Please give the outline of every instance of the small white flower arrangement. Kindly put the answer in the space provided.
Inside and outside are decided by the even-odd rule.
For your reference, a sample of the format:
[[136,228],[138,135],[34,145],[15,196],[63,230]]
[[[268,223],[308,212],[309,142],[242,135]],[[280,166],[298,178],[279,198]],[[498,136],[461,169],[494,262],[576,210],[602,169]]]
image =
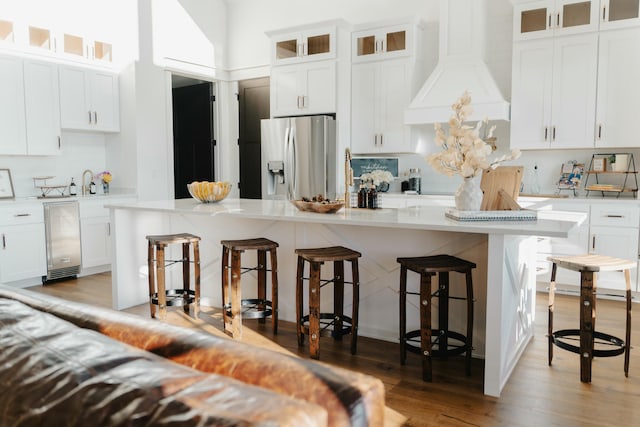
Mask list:
[[[444,150],[427,156],[427,161],[437,172],[452,176],[457,174],[466,179],[480,175],[484,169],[494,169],[502,162],[518,158],[520,154],[520,150],[512,150],[511,155],[504,155],[492,161],[487,158],[493,151],[492,146],[484,141],[491,138],[495,129],[495,125],[491,126],[487,132],[488,123],[487,119],[478,122],[475,127],[463,124],[472,111],[470,93],[466,91],[452,106],[454,113],[449,120],[449,135],[446,134],[441,124],[435,123],[435,143]],[[478,135],[484,125],[484,140]]]
[[361,182],[373,183],[373,185],[378,186],[384,183],[391,183],[394,178],[390,171],[379,170],[377,169],[368,173],[362,174],[360,177]]

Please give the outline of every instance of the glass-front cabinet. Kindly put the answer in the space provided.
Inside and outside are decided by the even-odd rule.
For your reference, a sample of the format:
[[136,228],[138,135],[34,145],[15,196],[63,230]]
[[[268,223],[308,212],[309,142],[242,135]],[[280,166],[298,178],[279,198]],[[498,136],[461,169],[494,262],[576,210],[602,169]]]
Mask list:
[[412,51],[412,29],[411,25],[403,25],[389,27],[363,30],[352,33],[352,59],[354,62],[387,58],[409,55]]
[[314,60],[333,59],[336,55],[336,30],[335,26],[330,26],[300,31],[295,31],[278,34],[274,34],[272,38],[273,50],[273,55],[272,60],[274,64],[284,64]]
[[0,43],[15,43],[14,26],[13,22],[5,20],[0,19]]
[[620,28],[640,25],[640,0],[601,0],[601,9],[600,16],[601,20],[600,29],[607,29]]
[[530,2],[518,2],[514,7],[514,40],[524,40],[545,37],[594,31],[598,29],[599,0],[542,0]]

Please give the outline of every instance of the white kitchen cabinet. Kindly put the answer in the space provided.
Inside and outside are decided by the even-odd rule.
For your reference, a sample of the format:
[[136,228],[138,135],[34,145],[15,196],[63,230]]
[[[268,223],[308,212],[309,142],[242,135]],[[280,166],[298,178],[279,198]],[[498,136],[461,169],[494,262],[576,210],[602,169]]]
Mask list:
[[23,74],[23,62],[20,58],[8,56],[0,56],[0,92],[3,96],[0,96],[0,154],[10,155],[15,154],[26,154],[26,129],[25,104]]
[[514,40],[527,40],[558,35],[567,35],[598,30],[599,18],[599,0],[542,0],[525,2],[515,1],[514,10]]
[[302,115],[336,113],[336,65],[334,60],[273,67],[271,77],[271,116],[276,117]]
[[545,149],[592,148],[594,140],[598,49],[598,33],[591,33],[515,43],[513,51],[511,120],[511,148],[528,149]]
[[326,26],[314,26],[267,33],[271,38],[272,50],[272,65],[281,65],[314,60],[321,60],[332,59],[336,57],[336,25],[328,25]]
[[596,132],[595,147],[638,147],[637,128],[637,122],[640,115],[640,86],[637,81],[640,74],[640,28],[613,30],[600,33],[596,121]]
[[92,39],[85,36],[67,33],[62,34],[63,45],[62,52],[65,57],[72,60],[79,60],[85,62],[101,62],[107,64],[112,62],[112,45],[106,42]]
[[43,206],[39,203],[25,205],[14,205],[0,209],[0,283],[8,283],[28,279],[39,278],[46,274],[46,251]]
[[409,152],[411,147],[409,127],[404,124],[404,111],[408,106],[411,100],[411,60],[403,58],[398,59],[352,64],[352,101],[351,124],[351,150],[356,154],[369,153],[388,153]]
[[61,125],[63,129],[89,130],[113,132],[119,131],[119,93],[118,78],[115,74],[105,71],[64,66],[60,66],[59,73],[60,85]]
[[414,33],[415,29],[413,24],[403,24],[392,26],[360,30],[352,33],[352,61],[354,62],[395,58],[396,57],[412,55],[414,52]]
[[59,97],[58,68],[54,63],[31,60],[24,60],[24,77],[26,118],[27,154],[32,155],[55,155],[60,154],[61,142],[60,108]]
[[91,217],[81,218],[81,236],[82,258],[82,270],[103,265],[111,264],[111,224],[108,216]]
[[[590,242],[589,253],[604,255],[630,260],[638,260],[638,247],[639,229],[636,223],[636,227],[621,227],[597,225],[592,225],[590,231]],[[597,281],[598,287],[621,290],[626,290],[626,284],[623,273],[619,270],[614,272],[603,272],[598,274]],[[632,292],[637,290],[637,268],[631,271]]]
[[601,0],[600,7],[600,30],[613,29],[617,29],[634,26],[635,27],[640,26],[640,0]]

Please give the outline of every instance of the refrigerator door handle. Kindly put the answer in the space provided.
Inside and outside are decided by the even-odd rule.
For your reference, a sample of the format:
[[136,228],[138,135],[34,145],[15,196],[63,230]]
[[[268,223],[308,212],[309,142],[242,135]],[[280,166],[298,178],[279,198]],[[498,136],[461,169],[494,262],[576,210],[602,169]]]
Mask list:
[[297,179],[296,175],[297,171],[296,164],[296,149],[295,132],[292,128],[289,133],[288,144],[288,162],[290,173],[289,178],[289,182],[288,186],[289,190],[288,198],[291,200],[295,198],[296,191],[297,185]]
[[291,199],[293,194],[293,174],[292,161],[293,163],[291,136],[291,128],[287,127],[285,134],[285,178],[284,178],[287,190],[287,195],[288,199]]

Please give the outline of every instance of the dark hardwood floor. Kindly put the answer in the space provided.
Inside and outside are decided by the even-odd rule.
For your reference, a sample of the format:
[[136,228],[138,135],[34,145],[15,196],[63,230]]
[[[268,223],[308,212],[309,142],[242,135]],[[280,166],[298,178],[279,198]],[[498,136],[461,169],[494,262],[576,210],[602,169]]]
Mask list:
[[[640,354],[632,348],[629,378],[624,377],[622,356],[596,359],[593,364],[593,381],[591,385],[579,382],[579,364],[578,355],[556,348],[553,367],[547,366],[547,342],[546,338],[547,298],[545,294],[538,294],[537,301],[535,336],[505,387],[499,400],[482,394],[483,360],[474,359],[471,377],[464,376],[464,359],[456,358],[446,361],[434,360],[433,383],[426,383],[421,380],[421,369],[418,355],[409,353],[406,366],[399,365],[398,344],[360,337],[358,341],[358,355],[352,356],[349,351],[349,338],[339,342],[324,337],[321,345],[321,361],[379,377],[385,384],[387,393],[387,405],[407,417],[407,426],[619,426],[636,425],[640,416]],[[110,275],[106,273],[28,289],[70,300],[106,307],[111,305]],[[258,345],[271,346],[275,343],[299,357],[307,357],[307,347],[298,348],[293,323],[281,321],[277,337],[272,335],[269,322],[261,324],[254,320],[248,320],[243,323],[245,329],[245,340]],[[617,336],[624,336],[624,303],[620,301],[598,300],[598,329]],[[578,297],[558,295],[556,301],[556,327],[578,328]],[[178,323],[188,327],[197,327],[214,334],[223,335],[219,310],[206,307],[200,315],[199,323],[183,320]],[[640,342],[640,321],[634,318],[631,344]],[[149,316],[148,305],[144,304],[125,311],[145,317]]]

